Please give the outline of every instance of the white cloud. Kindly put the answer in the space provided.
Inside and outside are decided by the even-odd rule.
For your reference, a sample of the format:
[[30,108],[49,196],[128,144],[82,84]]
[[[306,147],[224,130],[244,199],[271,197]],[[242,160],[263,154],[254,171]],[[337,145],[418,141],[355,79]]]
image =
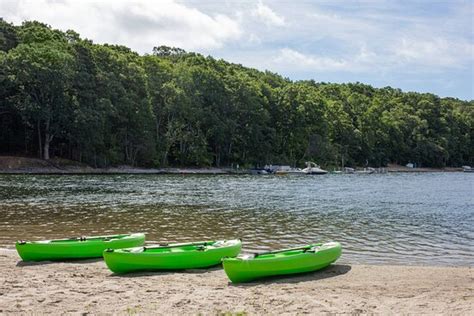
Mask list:
[[349,42],[359,41],[357,42],[363,41],[368,37],[378,32],[377,26],[365,19],[360,19],[356,17],[348,16],[344,16],[319,10],[310,14],[308,24],[310,24],[313,31],[314,29],[315,36],[321,37],[329,37],[345,41],[351,41]]
[[396,42],[393,46],[386,50],[381,54],[369,49],[364,45],[352,53],[346,53],[345,57],[339,58],[330,57],[323,55],[305,54],[293,49],[287,47],[279,50],[271,62],[281,70],[296,70],[330,72],[366,73],[376,70],[380,73],[392,71],[410,73],[419,72],[420,67],[424,67],[426,72],[440,72],[447,68],[462,68],[468,65],[472,65],[474,58],[474,45],[467,43],[450,42],[444,39],[436,39],[432,41],[425,41],[415,38],[408,39],[404,38]]
[[402,63],[441,67],[461,67],[474,60],[474,45],[461,40],[454,41],[439,37],[435,38],[427,38],[423,36],[413,37],[403,37],[399,39],[392,49],[394,56]]
[[297,69],[308,71],[333,72],[365,72],[376,67],[380,70],[385,70],[393,64],[385,65],[384,64],[385,59],[378,55],[374,52],[369,50],[365,46],[361,46],[354,54],[339,58],[330,57],[311,54],[304,54],[298,51],[288,48],[286,48],[279,50],[276,56],[272,61],[278,68]]
[[150,52],[153,46],[164,45],[176,46],[190,50],[201,49],[209,49],[222,47],[226,42],[240,38],[242,33],[240,23],[228,15],[220,14],[206,14],[198,10],[172,0],[151,1],[147,0],[107,0],[97,1],[83,0],[79,1],[69,0],[56,1],[52,0],[22,0],[18,1],[0,0],[0,11],[5,20],[20,23],[25,20],[39,20],[60,29],[73,29],[83,36],[100,43],[123,44],[141,52]]
[[468,90],[472,97],[472,75],[474,60],[474,47],[472,21],[474,7],[470,1],[439,1],[429,6],[408,2],[379,1],[345,2],[343,6],[327,1],[288,1],[244,0],[234,1],[160,0],[0,0],[0,16],[17,24],[26,19],[36,19],[61,29],[73,29],[96,42],[122,44],[142,53],[151,51],[153,46],[162,45],[176,46],[261,69],[268,69],[293,78],[310,78],[316,70],[320,80],[371,80],[376,83],[385,78],[396,78],[394,82],[383,82],[397,87],[400,79],[426,82],[426,78],[445,78],[457,83],[458,90]]
[[304,68],[314,70],[340,70],[346,68],[348,64],[348,62],[344,60],[337,60],[332,58],[317,56],[306,55],[292,49],[288,48],[280,49],[279,55],[273,60],[277,63],[289,65],[293,67]]
[[252,14],[263,21],[267,26],[284,26],[286,23],[284,17],[280,16],[276,13],[269,7],[265,5],[260,1],[259,2],[256,7],[252,12]]
[[426,73],[441,72],[447,69],[460,69],[472,66],[474,59],[474,45],[472,40],[466,39],[459,28],[450,27],[449,31],[443,27],[451,23],[451,17],[441,21],[441,25],[436,23],[432,17],[418,16],[400,16],[386,12],[375,15],[362,11],[348,13],[344,11],[337,12],[324,10],[319,7],[314,7],[302,16],[293,33],[299,37],[291,40],[305,39],[296,45],[288,45],[277,52],[273,51],[273,61],[280,71],[293,73],[296,69],[335,72],[371,73],[375,75],[389,72],[408,73],[421,72]]

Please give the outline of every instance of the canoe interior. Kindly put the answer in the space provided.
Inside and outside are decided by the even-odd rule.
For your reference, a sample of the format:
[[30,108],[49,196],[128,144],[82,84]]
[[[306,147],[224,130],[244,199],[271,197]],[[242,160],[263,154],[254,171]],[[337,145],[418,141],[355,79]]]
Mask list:
[[174,253],[194,251],[208,249],[215,249],[223,247],[228,247],[233,245],[236,243],[232,240],[227,241],[212,241],[198,242],[188,243],[172,244],[161,246],[154,246],[134,248],[122,249],[117,249],[118,251],[126,253],[138,253],[147,254]]
[[97,236],[89,236],[81,237],[66,239],[61,239],[44,241],[44,242],[53,243],[67,243],[76,242],[97,241],[105,241],[113,239],[123,239],[123,238],[131,236],[133,234],[119,234],[121,235],[117,235]]
[[293,249],[287,249],[276,251],[266,253],[251,255],[246,257],[245,255],[239,258],[247,259],[258,260],[260,260],[271,259],[297,255],[307,252],[314,252],[314,251],[310,249],[317,247],[319,247],[323,244],[311,244],[313,245],[308,245],[306,246]]

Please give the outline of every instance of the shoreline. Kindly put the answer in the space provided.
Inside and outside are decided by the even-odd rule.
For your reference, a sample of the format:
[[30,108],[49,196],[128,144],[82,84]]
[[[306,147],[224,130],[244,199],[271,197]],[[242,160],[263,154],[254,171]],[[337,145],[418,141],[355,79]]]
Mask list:
[[[250,169],[235,169],[226,167],[220,168],[214,167],[192,168],[194,167],[172,168],[143,168],[127,166],[123,166],[106,168],[93,168],[87,165],[71,164],[69,161],[67,165],[51,161],[46,161],[39,159],[16,157],[4,157],[0,156],[0,175],[6,175],[15,174],[24,175],[28,174],[33,175],[121,175],[136,174],[143,175],[147,174],[154,175],[165,175],[169,174],[178,175],[238,175],[251,174]],[[383,173],[416,173],[439,172],[462,172],[463,168],[454,168],[450,167],[442,168],[409,168],[404,166],[394,165],[390,165],[382,168],[377,168],[374,174]],[[334,173],[331,169],[328,174]],[[363,170],[362,167],[356,170]]]
[[[7,156],[0,156],[0,174],[6,175],[13,174],[50,175],[121,175],[136,174],[143,175],[147,174],[154,175],[166,174],[179,175],[239,175],[251,173],[249,169],[238,169],[227,167],[196,167],[144,168],[128,166],[121,166],[105,168],[95,168],[78,162],[61,159],[52,159],[48,161],[34,158]],[[375,173],[412,173],[447,172],[462,172],[464,168],[445,167],[447,168],[409,168],[401,165],[389,164],[387,167],[377,168]],[[333,170],[328,170],[330,175]],[[358,170],[364,170],[361,166]]]
[[322,271],[288,277],[273,278],[244,284],[231,284],[220,267],[208,269],[171,272],[141,273],[119,276],[112,274],[100,259],[82,261],[30,263],[22,262],[14,250],[0,249],[0,267],[2,271],[0,286],[0,313],[56,313],[133,314],[137,313],[166,315],[235,313],[264,314],[343,313],[421,314],[469,314],[474,308],[474,275],[472,267],[387,266],[335,264]]
[[248,174],[245,172],[239,172],[216,168],[202,168],[198,169],[184,168],[183,169],[177,168],[155,169],[134,168],[130,167],[131,168],[115,168],[93,169],[85,168],[87,169],[51,169],[47,168],[19,169],[0,169],[0,174],[5,175],[11,174],[12,175],[68,175],[134,175],[132,174],[141,175],[168,175],[166,174],[185,175],[197,174],[206,175],[228,175],[232,174],[236,175],[241,174]]
[[[129,168],[125,169],[115,168],[109,168],[105,169],[83,170],[72,169],[74,170],[62,169],[34,169],[30,170],[20,169],[0,169],[0,175],[148,175],[228,175],[251,175],[250,171],[245,170],[241,171],[238,171],[221,168],[195,168],[191,169],[185,168],[148,169],[136,168]],[[386,170],[385,174],[388,173],[447,173],[464,172],[461,170],[442,169],[418,168],[423,170]],[[325,175],[316,175],[320,177]],[[288,176],[286,175],[277,175],[280,176]],[[327,173],[332,175],[332,172]],[[455,169],[459,168],[451,168]]]

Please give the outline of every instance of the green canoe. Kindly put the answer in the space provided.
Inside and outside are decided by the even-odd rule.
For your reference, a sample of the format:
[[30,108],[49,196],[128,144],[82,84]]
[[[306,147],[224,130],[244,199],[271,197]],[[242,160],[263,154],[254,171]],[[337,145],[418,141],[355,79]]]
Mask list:
[[25,261],[60,260],[73,259],[80,259],[100,257],[105,249],[114,248],[124,248],[140,246],[144,244],[145,239],[145,235],[141,233],[135,234],[127,234],[103,236],[94,236],[55,240],[33,241],[20,241],[16,243],[16,248],[21,258]]
[[246,282],[259,278],[270,276],[283,275],[307,272],[315,271],[326,267],[337,260],[341,255],[341,246],[338,242],[313,244],[301,247],[281,250],[252,255],[246,255],[235,258],[223,258],[223,264],[224,270],[231,281],[235,283]]
[[200,268],[204,268],[214,266],[220,264],[223,257],[235,257],[240,253],[241,247],[241,240],[223,240],[221,241],[208,241],[188,243],[181,243],[165,245],[139,247],[127,249],[120,249],[116,250],[112,249],[105,250],[103,254],[106,263],[110,270],[116,273],[125,273],[137,271],[164,270],[174,270]]

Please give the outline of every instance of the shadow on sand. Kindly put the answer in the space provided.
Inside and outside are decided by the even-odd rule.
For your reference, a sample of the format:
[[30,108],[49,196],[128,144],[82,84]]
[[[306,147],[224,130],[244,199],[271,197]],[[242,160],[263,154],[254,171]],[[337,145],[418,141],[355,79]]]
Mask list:
[[334,277],[346,274],[351,270],[351,266],[343,264],[333,264],[328,267],[321,270],[305,273],[289,275],[277,276],[273,276],[255,280],[247,283],[240,283],[234,284],[230,282],[229,283],[230,286],[241,287],[249,287],[256,286],[264,284],[288,284],[305,282],[312,281],[316,281]]
[[30,266],[45,265],[62,263],[71,264],[88,264],[103,261],[103,258],[94,258],[90,259],[78,259],[50,261],[18,261],[16,265],[18,267],[25,267]]
[[215,266],[207,268],[197,269],[171,270],[161,270],[145,271],[141,271],[133,272],[122,274],[112,273],[109,277],[129,278],[144,277],[149,276],[160,275],[164,275],[180,273],[189,274],[202,274],[215,271],[222,270],[222,265],[220,264]]

